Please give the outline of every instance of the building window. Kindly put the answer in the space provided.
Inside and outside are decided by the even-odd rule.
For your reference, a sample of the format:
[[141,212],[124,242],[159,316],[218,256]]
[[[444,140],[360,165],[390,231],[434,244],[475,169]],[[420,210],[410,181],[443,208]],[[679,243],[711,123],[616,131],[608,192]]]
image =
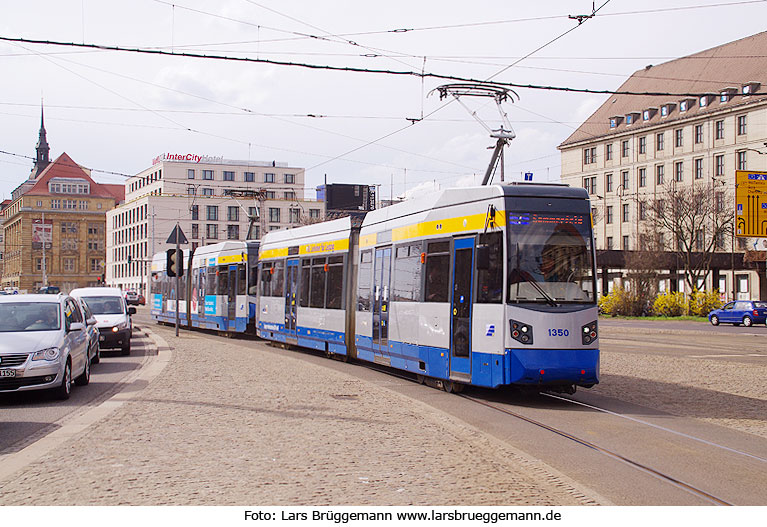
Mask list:
[[203,180],[213,180],[214,178],[213,174],[213,170],[202,170]]
[[613,146],[611,143],[605,145],[605,159],[608,160],[612,160],[613,158]]
[[254,172],[245,172],[244,175],[244,181],[247,182],[254,182],[255,180],[255,176]]
[[76,258],[63,258],[63,269],[65,273],[75,273],[76,271]]
[[218,219],[218,206],[206,206],[206,219],[209,221],[217,221]]
[[621,156],[624,157],[628,157],[629,155],[629,140],[625,140],[621,142]]
[[748,116],[744,115],[743,116],[739,116],[737,119],[737,125],[738,135],[745,135],[747,132],[747,117]]
[[694,130],[695,144],[699,144],[703,143],[703,126],[704,125],[700,124],[695,126]]
[[609,236],[607,238],[606,246],[607,250],[612,250],[613,248],[613,237]]
[[627,251],[630,249],[629,244],[629,237],[630,236],[626,235],[622,237],[622,250]]
[[293,174],[285,174],[285,183],[288,184],[294,184],[295,182],[295,175]]
[[250,207],[249,206],[248,211],[249,218],[257,218],[259,215],[258,209],[255,207]]
[[239,208],[235,206],[229,206],[227,210],[227,221],[239,221]]
[[676,182],[682,182],[683,180],[683,162],[679,161],[681,162],[676,162],[674,166],[674,177]]
[[640,168],[639,171],[639,187],[646,187],[647,185],[647,172],[646,168]]
[[624,223],[629,222],[630,214],[630,205],[628,204],[623,204],[622,207],[622,220]]
[[622,185],[624,192],[628,190],[630,185],[629,173],[628,171],[624,171],[622,172],[621,173],[621,177]]
[[319,219],[320,215],[320,209],[310,209],[309,212],[309,217],[312,219]]
[[197,205],[192,205],[190,209],[191,213],[191,219],[194,220],[198,220],[199,218],[199,206]]
[[265,177],[264,181],[267,183],[274,183],[275,181],[275,174],[273,173],[265,173]]
[[724,155],[719,155],[715,156],[715,176],[723,176],[724,174]]
[[665,134],[661,132],[661,133],[656,134],[656,151],[660,151],[664,150],[665,146]]
[[746,151],[738,151],[737,153],[736,151],[737,163],[737,170],[747,170],[746,157]]
[[592,164],[596,162],[596,147],[589,148],[585,148],[583,152],[584,152],[584,165]]
[[266,191],[265,193],[266,199],[272,200],[275,199],[276,195],[274,191]]
[[719,120],[715,122],[715,138],[718,140],[724,139],[724,120]]
[[194,195],[196,194],[196,190],[194,186],[188,186],[187,190],[187,194],[190,195]]
[[694,160],[694,169],[695,179],[702,179],[703,177],[703,158],[698,158]]
[[613,175],[611,174],[606,174],[605,177],[605,192],[612,192],[613,190]]
[[639,219],[642,220],[646,220],[646,203],[644,202],[640,202],[639,205]]
[[288,191],[284,193],[284,199],[287,200],[296,200],[296,195],[294,191]]
[[224,171],[223,174],[223,180],[226,181],[235,181],[235,172],[233,171]]
[[583,177],[583,188],[586,189],[588,194],[592,195],[596,193],[596,175],[591,177]]
[[90,272],[97,272],[100,270],[99,261],[98,259],[93,258],[91,259],[90,260]]
[[217,224],[206,224],[206,238],[209,239],[218,239]]
[[300,209],[291,209],[289,210],[290,214],[290,223],[294,224],[298,224],[300,221]]
[[724,209],[724,192],[718,191],[715,195],[715,210],[718,212],[722,212]]
[[656,168],[656,184],[659,185],[665,184],[664,183],[665,169],[664,165],[657,165]]
[[228,225],[227,228],[227,239],[232,240],[238,240],[239,238],[239,226],[237,225]]
[[194,239],[198,239],[199,237],[199,224],[195,223],[191,224],[191,238]]
[[269,208],[269,221],[275,223],[281,222],[280,221],[280,209],[278,208]]
[[190,179],[195,179],[195,170],[193,169],[188,169],[187,172],[187,178]]
[[647,138],[648,137],[644,136],[639,138],[639,142],[638,146],[639,154],[646,154],[647,146]]
[[612,224],[613,222],[613,206],[607,206],[606,209],[606,223],[608,224]]
[[680,128],[675,130],[675,147],[679,148],[683,147],[683,129]]

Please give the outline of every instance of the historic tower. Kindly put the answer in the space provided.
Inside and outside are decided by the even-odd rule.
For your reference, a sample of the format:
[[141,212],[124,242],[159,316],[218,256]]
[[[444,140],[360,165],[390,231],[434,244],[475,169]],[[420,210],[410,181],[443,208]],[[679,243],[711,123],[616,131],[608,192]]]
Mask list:
[[44,123],[44,110],[41,102],[41,127],[39,133],[39,139],[36,148],[36,159],[34,169],[33,167],[34,178],[37,178],[42,171],[50,164],[49,154],[50,148],[47,141]]

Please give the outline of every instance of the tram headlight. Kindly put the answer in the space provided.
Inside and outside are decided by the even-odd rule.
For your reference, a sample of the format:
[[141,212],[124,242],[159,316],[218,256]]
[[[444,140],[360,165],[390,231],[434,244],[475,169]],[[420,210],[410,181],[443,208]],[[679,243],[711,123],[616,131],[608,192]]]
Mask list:
[[510,332],[513,339],[525,345],[533,345],[533,329],[530,325],[514,320],[510,320]]
[[582,326],[582,344],[587,345],[591,344],[598,338],[597,321],[593,321],[588,324]]

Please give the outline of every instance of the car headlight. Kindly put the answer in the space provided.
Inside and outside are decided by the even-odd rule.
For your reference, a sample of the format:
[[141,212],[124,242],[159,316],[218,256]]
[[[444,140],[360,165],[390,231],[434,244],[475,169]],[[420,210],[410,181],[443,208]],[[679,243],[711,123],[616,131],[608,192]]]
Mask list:
[[127,328],[127,324],[126,322],[122,322],[112,327],[112,331],[115,332],[126,329]]
[[58,347],[53,347],[41,350],[34,353],[32,360],[34,361],[39,360],[54,361],[59,358],[60,350]]

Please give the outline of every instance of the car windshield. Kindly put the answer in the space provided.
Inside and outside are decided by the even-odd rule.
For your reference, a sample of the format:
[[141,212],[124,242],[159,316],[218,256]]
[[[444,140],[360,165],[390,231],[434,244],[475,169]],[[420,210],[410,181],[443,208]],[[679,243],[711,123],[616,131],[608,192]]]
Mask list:
[[114,314],[122,314],[124,313],[121,300],[119,298],[112,296],[100,296],[98,297],[85,297],[84,300],[91,310],[95,315]]
[[12,303],[0,303],[0,332],[15,332],[48,331],[59,330],[61,327],[59,304],[55,303],[31,302],[17,302]]

